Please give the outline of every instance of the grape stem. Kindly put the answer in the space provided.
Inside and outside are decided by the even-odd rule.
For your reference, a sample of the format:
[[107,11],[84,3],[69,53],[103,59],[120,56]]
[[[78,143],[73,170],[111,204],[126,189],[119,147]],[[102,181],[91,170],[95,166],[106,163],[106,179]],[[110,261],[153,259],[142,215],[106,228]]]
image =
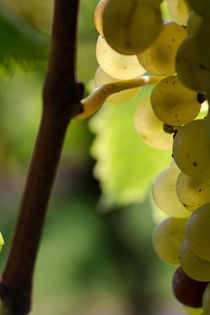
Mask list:
[[80,101],[83,89],[83,85],[77,81],[75,74],[76,50],[76,42],[77,20],[79,5],[79,0],[55,0],[49,68],[45,83],[43,95],[43,109],[41,123],[29,169],[17,220],[12,243],[7,262],[0,283],[0,296],[2,300],[2,307],[1,314],[18,315],[27,315],[31,307],[31,299],[32,283],[34,267],[44,222],[49,199],[61,153],[66,130],[71,118],[82,111],[82,107]]
[[[113,94],[124,90],[147,85],[153,84],[158,82],[164,77],[157,76],[153,76],[143,75],[145,76],[138,77],[134,79],[127,80],[123,80],[106,84],[98,87],[88,96],[84,99],[81,102],[84,108],[84,112],[76,116],[75,118],[80,119],[86,118],[90,116],[100,108],[108,97]],[[87,110],[88,114],[87,116],[86,112]]]

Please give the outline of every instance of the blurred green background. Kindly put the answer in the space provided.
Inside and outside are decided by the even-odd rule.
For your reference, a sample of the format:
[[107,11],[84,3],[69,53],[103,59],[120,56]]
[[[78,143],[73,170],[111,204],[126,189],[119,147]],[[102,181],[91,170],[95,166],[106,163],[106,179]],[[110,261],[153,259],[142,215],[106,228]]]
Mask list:
[[[169,164],[170,152],[158,152],[144,145],[136,134],[133,124],[133,114],[138,103],[151,89],[143,89],[132,102],[117,106],[106,104],[99,113],[89,120],[82,121],[72,120],[67,134],[61,162],[54,187],[35,271],[32,315],[55,315],[59,314],[86,315],[166,315],[185,314],[172,295],[171,288],[171,279],[174,268],[163,263],[154,255],[151,242],[152,234],[155,224],[154,216],[149,200],[149,190],[154,177]],[[0,2],[0,136],[0,228],[5,239],[6,245],[0,260],[1,271],[5,263],[26,174],[40,120],[42,88],[47,67],[47,60],[49,49],[49,37],[53,0],[6,0]],[[78,77],[88,87],[97,67],[95,55],[95,43],[98,35],[94,27],[93,18],[97,0],[81,0],[78,45]]]

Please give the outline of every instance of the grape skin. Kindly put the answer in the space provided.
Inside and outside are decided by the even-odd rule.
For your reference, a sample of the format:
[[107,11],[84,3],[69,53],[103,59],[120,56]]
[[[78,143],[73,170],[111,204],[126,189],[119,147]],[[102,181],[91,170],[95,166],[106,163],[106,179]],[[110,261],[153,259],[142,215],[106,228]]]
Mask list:
[[201,315],[202,309],[203,308],[194,308],[186,306],[184,307],[188,315]]
[[179,130],[175,137],[173,147],[173,156],[177,165],[183,173],[190,176],[195,177],[201,178],[210,175],[210,144],[207,137],[205,125],[205,120],[195,120],[187,124]]
[[188,176],[181,172],[178,177],[176,185],[177,195],[180,201],[188,210],[192,212],[201,206],[205,204],[210,202],[210,178],[193,178],[189,176]]
[[133,55],[143,51],[153,42],[160,32],[162,28],[162,18],[159,3],[156,4],[154,1],[142,0],[110,0],[104,9],[103,14],[103,31],[105,39],[112,48],[118,52],[127,55]]
[[209,71],[203,63],[199,55],[198,50],[196,44],[196,40],[194,34],[185,39],[179,48],[176,55],[176,71],[180,79],[186,87],[196,91],[205,91],[207,81],[209,75]]
[[203,19],[195,35],[195,40],[196,46],[198,50],[199,55],[201,58],[203,63],[208,70],[210,69],[210,60],[209,51],[210,47],[209,43],[207,39],[209,35],[210,29],[210,18],[209,16],[204,19]]
[[166,213],[171,216],[178,218],[186,218],[190,216],[190,212],[182,205],[177,196],[176,191],[176,182],[178,175],[180,171],[178,168],[175,167],[166,169],[159,174],[155,180],[153,184],[152,191],[152,193],[154,201],[159,208]]
[[168,10],[171,15],[175,20],[178,23],[182,25],[186,25],[189,13],[189,8],[185,0],[167,0],[167,4]]
[[169,125],[176,126],[180,126],[189,122],[195,118],[198,114],[202,105],[197,101],[197,93],[185,87],[179,79],[177,75],[173,75],[175,76],[170,76],[163,79],[153,88],[151,96],[151,103],[154,111],[158,118],[165,123]]
[[150,100],[150,96],[148,96],[142,101],[141,101],[136,110],[134,117],[134,123],[136,130],[138,134],[143,140],[145,142],[152,147],[159,150],[167,150],[171,149],[173,142],[173,140],[172,135],[170,135],[164,132],[163,128],[163,124],[155,115],[152,109],[151,103]]
[[178,170],[178,166],[176,164],[174,159],[173,158],[172,156],[169,166],[169,168],[177,168]]
[[206,312],[206,313],[210,312],[210,284],[208,284],[204,292],[203,297],[203,304],[202,302],[204,313]]
[[179,251],[180,256],[181,266],[184,272],[191,278],[198,281],[205,282],[209,282],[210,280],[210,262],[207,261],[202,259],[195,255],[189,246],[189,245],[186,239],[181,245],[180,248],[180,253]]
[[169,217],[163,221],[158,225],[156,227],[153,234],[153,246],[156,253],[159,257],[161,259],[165,262],[169,264],[175,265],[179,265],[180,264],[179,253],[179,249],[181,244],[184,240],[185,238],[185,234],[187,219],[179,219],[171,217]]
[[164,24],[162,30],[156,40],[152,43],[150,47],[142,53],[138,54],[137,56],[140,63],[146,70],[152,74],[163,76],[168,76],[176,73],[175,66],[175,57],[178,49],[180,45],[186,37],[187,35],[186,31],[183,27],[176,23],[168,20],[164,20]]
[[210,262],[210,227],[209,229],[210,223],[210,203],[209,203],[200,207],[194,211],[189,220],[187,224],[186,235],[187,240],[190,247],[195,254],[199,257]]
[[100,0],[100,1],[97,6],[95,10],[94,19],[94,23],[97,30],[102,37],[104,36],[103,31],[102,20],[102,16],[104,8],[108,2],[109,1],[111,0]]
[[99,64],[104,71],[111,76],[116,78],[119,79],[125,80],[134,78],[141,75],[145,73],[145,69],[140,65],[135,55],[131,56],[127,56],[120,54],[112,49],[107,43],[103,37],[99,36],[97,41],[96,48],[96,56]]
[[191,12],[187,21],[187,27],[186,25],[187,34],[190,35],[194,35],[198,30],[202,21],[202,17],[195,11],[191,11]]
[[206,131],[209,142],[210,140],[210,112],[209,110],[205,121],[205,123]]

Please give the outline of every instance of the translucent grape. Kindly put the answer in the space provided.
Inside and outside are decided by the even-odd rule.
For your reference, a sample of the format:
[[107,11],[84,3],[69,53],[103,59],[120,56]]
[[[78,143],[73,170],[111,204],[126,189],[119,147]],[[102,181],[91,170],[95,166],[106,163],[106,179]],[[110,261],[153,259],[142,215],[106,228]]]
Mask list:
[[97,6],[95,11],[94,18],[94,23],[97,30],[102,37],[103,37],[103,33],[102,20],[102,16],[104,8],[108,2],[110,0],[100,0],[100,1]]
[[210,178],[193,178],[189,176],[188,176],[181,172],[177,180],[176,187],[177,191],[177,195],[180,201],[188,210],[192,212],[201,206],[205,204],[210,202]]
[[203,297],[203,308],[204,312],[210,313],[210,284],[208,284],[204,292]]
[[178,168],[178,167],[175,162],[172,156],[169,166],[169,168]]
[[[141,88],[139,87],[135,88],[129,89],[119,92],[115,93],[107,98],[107,101],[113,104],[121,104],[126,102],[130,100],[139,93],[139,92]],[[95,80],[95,87],[96,87],[109,83],[119,81],[119,79],[116,79],[112,77],[107,74],[99,67],[96,72],[94,80]]]
[[173,139],[172,135],[170,135],[164,132],[163,128],[163,124],[155,115],[152,109],[150,100],[150,96],[148,96],[142,101],[140,103],[137,108],[134,118],[134,124],[138,134],[147,144],[156,149],[161,150],[167,150],[172,148],[173,140]]
[[209,75],[209,71],[203,63],[199,55],[196,44],[194,35],[190,35],[187,39],[186,38],[179,48],[177,52],[176,59],[176,70],[180,79],[183,83],[185,85],[189,88],[196,91],[201,91],[205,90],[207,80]]
[[185,308],[187,314],[190,315],[201,315],[202,311],[202,308],[194,308],[187,306],[183,307]]
[[191,11],[191,12],[187,21],[187,28],[186,26],[187,33],[188,35],[192,35],[196,33],[197,32],[202,21],[202,17],[195,11]]
[[190,212],[187,210],[185,208],[181,203],[178,198],[176,192],[176,182],[178,175],[180,171],[178,168],[167,168],[158,175],[158,176],[155,180],[153,185],[152,192],[153,198],[157,206],[166,213],[171,216],[178,218],[185,218],[190,216]]
[[96,56],[99,64],[104,71],[111,76],[116,78],[119,79],[131,79],[141,75],[146,72],[145,71],[145,70],[139,63],[136,56],[127,56],[120,54],[112,49],[107,43],[103,37],[99,36],[96,47]]
[[175,137],[173,147],[173,156],[177,165],[183,173],[192,177],[196,177],[200,178],[210,175],[210,144],[207,137],[205,125],[205,120],[194,120],[183,127],[179,130]]
[[152,74],[166,76],[174,74],[176,72],[175,67],[175,58],[178,48],[183,41],[187,37],[186,30],[181,26],[176,23],[171,21],[165,20],[162,30],[157,38],[151,45],[148,49],[141,53],[137,55],[138,59],[140,63],[146,70]]
[[168,10],[171,15],[175,20],[178,23],[182,25],[186,25],[189,13],[189,8],[186,1],[184,0],[167,0],[167,4]]
[[209,282],[210,280],[210,262],[207,261],[200,258],[193,253],[189,246],[187,241],[186,240],[181,244],[180,249],[180,253],[179,251],[180,256],[181,266],[184,272],[191,278],[198,281],[205,282]]
[[206,124],[206,130],[208,139],[210,142],[210,112],[209,110],[205,121],[206,122],[205,126]]
[[180,264],[179,253],[179,249],[181,244],[185,239],[185,231],[186,227],[187,219],[179,219],[171,217],[169,217],[160,223],[155,229],[153,235],[153,246],[156,253],[159,257],[161,259],[165,262],[169,264],[175,265],[179,265]]
[[186,233],[188,242],[190,247],[195,254],[199,257],[210,262],[210,203],[208,203],[195,210],[188,221]]
[[162,27],[162,20],[160,6],[153,1],[143,0],[111,0],[104,9],[103,14],[103,28],[104,36],[106,40],[112,48],[122,54],[129,55],[133,55],[143,51],[153,42],[160,32]]
[[199,55],[203,63],[208,70],[210,69],[210,60],[209,51],[210,47],[209,43],[207,39],[209,35],[210,31],[210,17],[208,16],[209,17],[205,17],[200,24],[200,26],[198,29],[196,34],[195,35],[195,42],[197,46],[196,46],[198,50]]
[[194,119],[198,114],[200,110],[201,106],[197,99],[197,93],[185,87],[179,79],[177,75],[173,75],[175,76],[170,76],[163,79],[153,88],[151,96],[151,103],[154,111],[158,118],[165,123],[169,125],[175,126],[179,126],[187,123]]

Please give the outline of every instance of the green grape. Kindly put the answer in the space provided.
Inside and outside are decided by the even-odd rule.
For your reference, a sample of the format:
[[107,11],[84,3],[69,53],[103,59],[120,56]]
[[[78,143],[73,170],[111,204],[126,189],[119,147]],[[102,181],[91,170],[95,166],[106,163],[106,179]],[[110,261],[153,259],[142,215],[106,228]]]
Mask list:
[[178,167],[175,162],[172,156],[169,166],[169,168],[177,168],[178,170]]
[[201,91],[205,90],[207,80],[209,75],[209,71],[203,63],[199,55],[195,40],[195,36],[191,35],[186,39],[184,41],[179,48],[177,52],[176,59],[176,70],[180,79],[186,87],[196,91]]
[[204,313],[210,313],[210,283],[209,283],[206,288],[203,295],[202,305],[203,307]]
[[195,120],[187,124],[179,130],[175,137],[173,147],[173,156],[177,165],[183,173],[192,177],[196,177],[200,178],[205,177],[210,175],[210,143],[207,137],[205,125],[205,120],[201,119],[199,120]]
[[197,12],[202,15],[206,15],[206,13],[208,13],[210,9],[210,5],[209,0],[187,0],[191,8]]
[[115,50],[122,54],[129,55],[133,55],[143,51],[153,42],[160,32],[162,28],[162,20],[159,1],[157,3],[153,0],[147,1],[149,0],[110,0],[108,4],[105,7],[103,13],[103,28],[104,36],[108,44]]
[[188,176],[181,172],[178,177],[176,185],[177,195],[180,201],[188,210],[192,212],[201,206],[205,204],[210,202],[210,177],[206,178],[193,178],[189,176]]
[[[160,4],[164,1],[162,0],[146,0],[146,1],[147,2],[154,5],[159,5],[157,6],[162,5]],[[144,1],[145,2],[145,0],[142,1]],[[143,0],[140,0],[141,1]],[[138,1],[139,1],[139,0],[138,0]]]
[[206,122],[205,127],[206,125],[206,130],[208,139],[210,142],[210,112],[209,110],[205,121]]
[[168,168],[163,171],[158,175],[153,184],[152,191],[152,193],[154,201],[159,208],[166,213],[171,216],[178,218],[185,218],[190,216],[190,212],[182,205],[177,196],[176,191],[176,182],[178,175],[180,171],[178,168],[174,167],[175,168]]
[[183,307],[185,308],[187,314],[190,315],[201,315],[202,309],[203,308],[194,308],[187,306]]
[[175,126],[179,126],[191,121],[197,116],[200,111],[201,105],[197,99],[197,93],[185,87],[179,79],[180,78],[176,75],[170,76],[163,79],[153,88],[151,96],[151,103],[154,111],[158,118],[165,123],[169,125]]
[[103,35],[102,19],[102,16],[104,8],[108,2],[110,0],[100,0],[100,1],[97,6],[95,11],[94,18],[94,23],[97,30],[102,37],[103,37],[104,33]]
[[[139,93],[139,92],[141,88],[139,87],[135,88],[129,89],[119,92],[115,93],[107,98],[107,101],[113,104],[121,104],[126,102],[130,100]],[[110,76],[106,73],[103,71],[101,67],[98,67],[97,71],[96,72],[94,80],[95,80],[95,86],[96,88],[102,85],[110,83],[119,81],[119,79],[116,79]]]
[[150,96],[149,96],[144,99],[144,100],[140,102],[135,113],[134,120],[134,124],[137,132],[140,137],[150,146],[156,149],[161,150],[168,150],[172,148],[173,140],[173,139],[172,135],[170,135],[164,132],[163,128],[163,124],[155,115],[152,109],[150,100]]
[[186,1],[184,0],[167,0],[167,4],[168,10],[169,12],[176,22],[182,25],[186,25],[189,13],[189,8]]
[[195,11],[191,11],[191,12],[187,21],[187,27],[186,25],[187,34],[189,35],[193,35],[197,32],[202,21],[202,17]]
[[180,253],[179,251],[180,256],[181,266],[184,272],[191,278],[198,281],[205,282],[209,282],[210,280],[210,262],[207,261],[200,258],[194,254],[189,245],[186,239],[181,245],[180,248]]
[[210,29],[210,17],[208,16],[203,19],[197,32],[195,35],[195,41],[198,52],[201,59],[203,63],[207,69],[210,69],[210,58],[209,53],[210,45],[208,40],[206,39],[209,37]]
[[153,235],[153,246],[156,253],[159,257],[161,259],[165,262],[169,264],[175,265],[179,265],[180,264],[179,253],[179,249],[181,244],[185,239],[185,231],[186,227],[187,219],[181,219],[170,217],[160,223],[155,229]]
[[200,207],[194,211],[190,218],[188,222],[186,231],[187,239],[188,242],[190,247],[195,254],[199,257],[210,262],[210,203],[209,203]]
[[96,56],[99,64],[104,71],[111,76],[121,80],[131,79],[141,75],[146,72],[145,71],[145,70],[139,63],[136,56],[127,56],[120,54],[112,49],[107,43],[103,37],[99,36],[96,47]]
[[163,27],[161,32],[155,41],[151,45],[148,49],[141,53],[137,55],[138,59],[140,63],[146,70],[152,74],[164,76],[172,75],[176,72],[175,67],[175,58],[178,48],[183,41],[187,37],[186,30],[181,26],[176,23],[171,21],[165,20]]

